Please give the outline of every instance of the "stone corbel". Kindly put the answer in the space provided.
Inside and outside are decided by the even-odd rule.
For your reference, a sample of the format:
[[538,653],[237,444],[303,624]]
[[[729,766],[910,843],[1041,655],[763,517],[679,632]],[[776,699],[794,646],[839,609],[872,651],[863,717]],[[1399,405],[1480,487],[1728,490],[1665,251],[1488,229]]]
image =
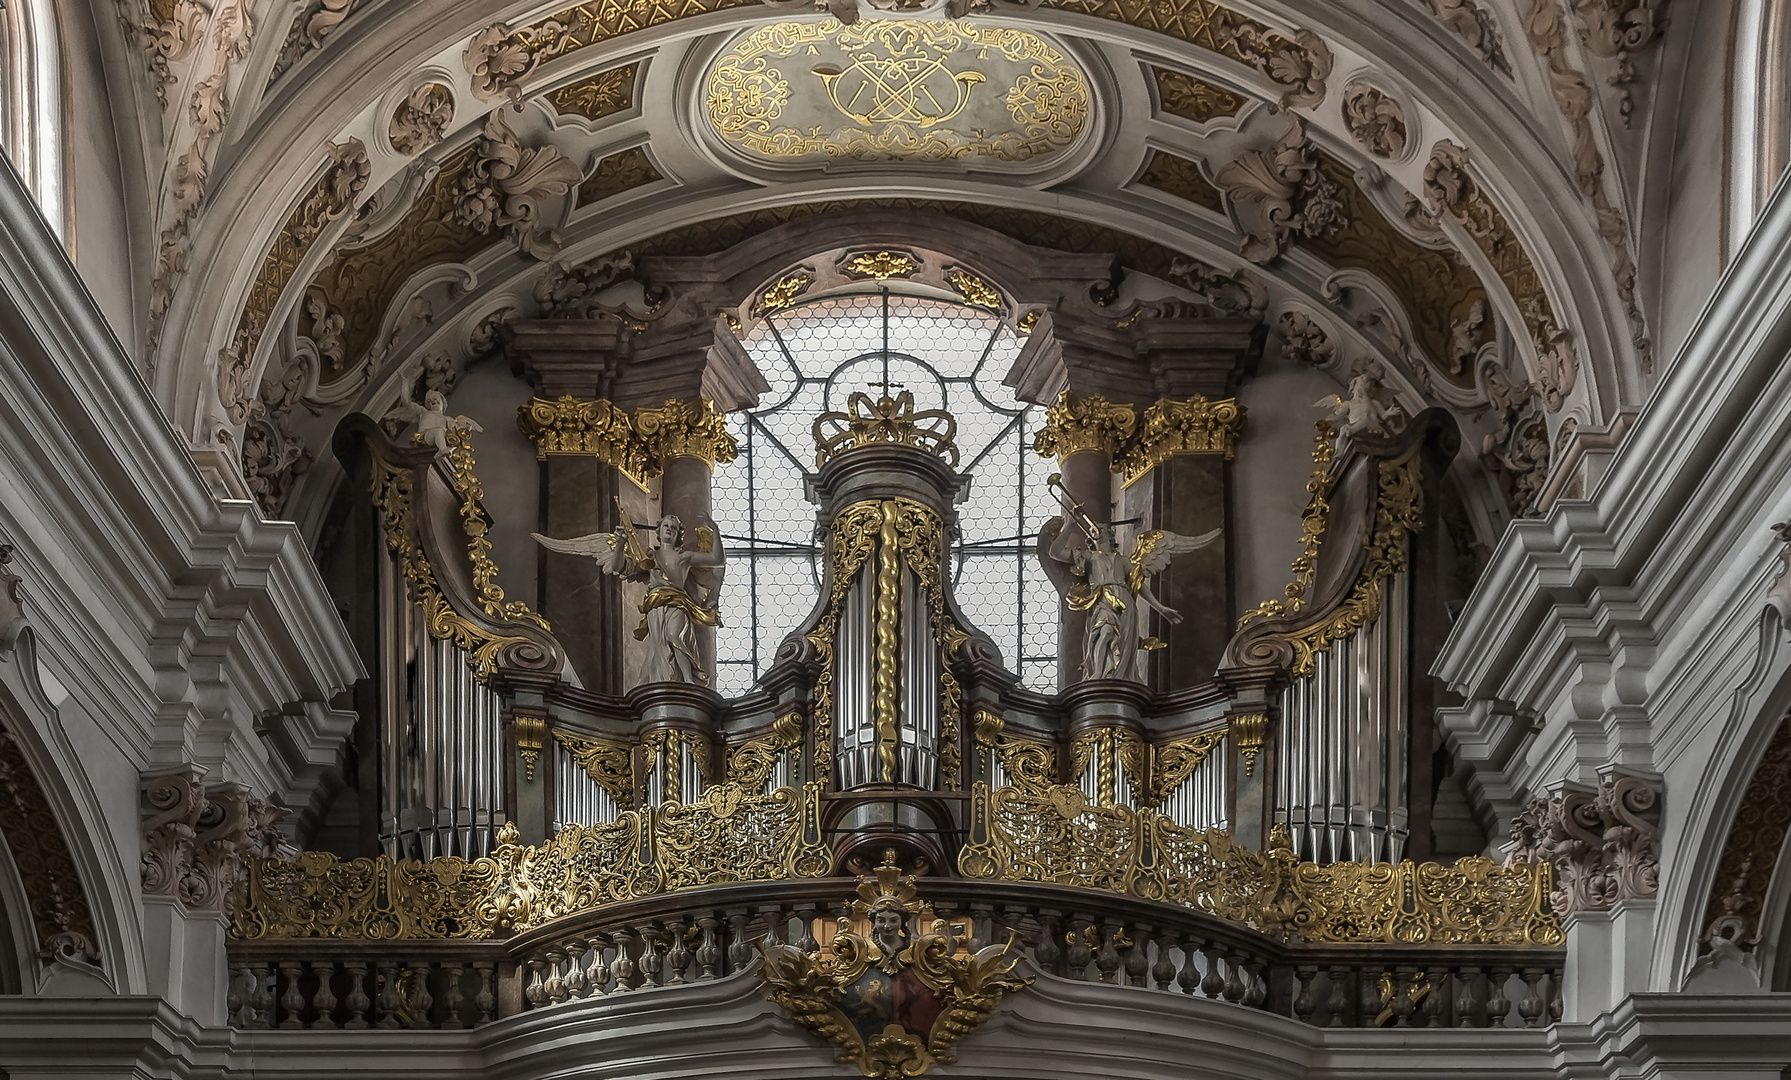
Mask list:
[[173,897],[189,910],[226,912],[233,889],[242,875],[244,858],[292,855],[292,849],[277,826],[289,813],[229,784],[207,789],[199,781],[175,774],[151,780],[144,795],[151,812],[142,824],[143,848],[140,863],[144,895]]
[[1659,888],[1659,789],[1657,783],[1635,776],[1609,773],[1595,789],[1566,783],[1550,795],[1534,799],[1513,821],[1506,865],[1518,862],[1550,862],[1557,878],[1551,900],[1555,915],[1564,918],[1576,913],[1608,911],[1623,901],[1654,898]]

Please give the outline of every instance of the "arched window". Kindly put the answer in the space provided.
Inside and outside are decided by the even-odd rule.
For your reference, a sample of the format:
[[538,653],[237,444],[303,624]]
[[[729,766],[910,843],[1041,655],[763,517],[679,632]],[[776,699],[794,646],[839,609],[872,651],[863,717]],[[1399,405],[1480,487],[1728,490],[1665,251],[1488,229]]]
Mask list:
[[812,424],[823,411],[843,410],[850,392],[912,391],[916,409],[945,409],[956,418],[959,471],[970,478],[953,544],[953,592],[967,621],[995,642],[1007,667],[1035,689],[1052,690],[1056,675],[1056,594],[1032,550],[1032,535],[1055,508],[1036,504],[1054,465],[1030,449],[1044,417],[1001,383],[1024,343],[1001,319],[987,311],[952,301],[878,291],[819,299],[767,315],[741,339],[770,387],[755,408],[733,418],[742,452],[715,473],[713,517],[729,542],[731,564],[721,603],[723,625],[717,632],[717,691],[728,697],[746,692],[769,664],[780,642],[810,613],[818,596],[820,563],[815,534],[815,507],[805,499],[804,478],[815,467]]
[[36,200],[44,217],[58,237],[66,236],[66,178],[64,174],[60,38],[54,0],[9,0],[0,7],[0,59],[4,64],[0,89],[0,139],[10,162]]

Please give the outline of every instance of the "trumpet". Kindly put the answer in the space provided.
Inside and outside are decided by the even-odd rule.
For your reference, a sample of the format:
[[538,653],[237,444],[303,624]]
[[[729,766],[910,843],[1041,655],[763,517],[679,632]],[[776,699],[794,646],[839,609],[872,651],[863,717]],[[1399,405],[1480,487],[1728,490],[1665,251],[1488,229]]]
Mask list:
[[1062,482],[1060,473],[1052,473],[1047,480],[1047,486],[1051,488],[1066,512],[1066,516],[1077,523],[1091,542],[1098,541],[1099,528],[1084,510],[1081,504],[1072,497]]

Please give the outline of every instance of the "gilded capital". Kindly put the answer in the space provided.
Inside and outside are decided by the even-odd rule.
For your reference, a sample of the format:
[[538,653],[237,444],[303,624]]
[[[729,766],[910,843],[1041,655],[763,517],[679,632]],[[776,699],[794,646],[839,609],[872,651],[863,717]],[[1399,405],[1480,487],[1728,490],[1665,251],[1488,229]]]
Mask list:
[[1057,403],[1047,409],[1045,425],[1034,438],[1034,450],[1042,456],[1055,456],[1060,462],[1076,453],[1094,451],[1106,454],[1110,461],[1118,459],[1130,443],[1137,426],[1136,412],[1131,405],[1110,403],[1103,395],[1077,396],[1066,390],[1060,393]]
[[1210,400],[1198,395],[1181,401],[1161,399],[1146,408],[1137,434],[1116,462],[1128,486],[1176,454],[1222,454],[1226,460],[1234,459],[1237,442],[1243,431],[1245,410],[1234,398]]
[[559,454],[592,456],[614,467],[640,486],[662,473],[666,459],[695,456],[713,465],[733,461],[739,446],[727,428],[725,417],[709,399],[668,399],[662,407],[638,409],[632,414],[606,400],[581,400],[568,395],[552,400],[536,398],[520,410],[518,422],[521,432],[535,443],[538,460]]
[[664,461],[679,457],[699,458],[712,466],[733,461],[738,453],[738,443],[728,430],[725,417],[708,398],[693,399],[668,399],[662,407],[638,409],[634,415],[634,430],[646,447],[649,460],[656,463],[655,471],[663,470]]

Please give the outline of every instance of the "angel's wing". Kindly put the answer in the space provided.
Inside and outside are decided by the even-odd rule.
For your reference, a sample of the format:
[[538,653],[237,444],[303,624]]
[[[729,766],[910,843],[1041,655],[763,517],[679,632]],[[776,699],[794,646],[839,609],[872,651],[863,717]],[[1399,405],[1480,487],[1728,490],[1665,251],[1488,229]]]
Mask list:
[[1314,403],[1314,407],[1328,409],[1334,411],[1342,409],[1346,403],[1344,399],[1338,394],[1330,394]]
[[530,534],[542,546],[554,551],[593,559],[603,571],[634,580],[645,578],[645,571],[629,557],[618,537],[619,531],[598,533],[562,540],[535,533]]
[[1073,564],[1056,558],[1052,552],[1062,531],[1066,526],[1065,517],[1059,516],[1047,520],[1041,529],[1036,542],[1037,555],[1048,577],[1061,594],[1066,594],[1080,583]]
[[1163,530],[1150,530],[1141,534],[1134,545],[1130,561],[1129,584],[1134,592],[1140,591],[1148,578],[1166,568],[1174,557],[1208,546],[1221,537],[1224,529],[1216,529],[1197,536],[1186,536]]
[[397,419],[407,423],[416,423],[428,413],[423,407],[412,401],[401,399],[392,406],[385,415],[385,419]]
[[484,430],[478,422],[465,415],[457,415],[448,423],[451,429],[464,429],[482,433]]
[[[719,565],[693,569],[690,576],[693,582],[702,585],[706,590],[705,594],[697,599],[706,606],[713,607],[717,604],[725,577],[725,561]],[[716,551],[716,531],[708,525],[699,525],[693,529],[694,550],[706,554]]]

